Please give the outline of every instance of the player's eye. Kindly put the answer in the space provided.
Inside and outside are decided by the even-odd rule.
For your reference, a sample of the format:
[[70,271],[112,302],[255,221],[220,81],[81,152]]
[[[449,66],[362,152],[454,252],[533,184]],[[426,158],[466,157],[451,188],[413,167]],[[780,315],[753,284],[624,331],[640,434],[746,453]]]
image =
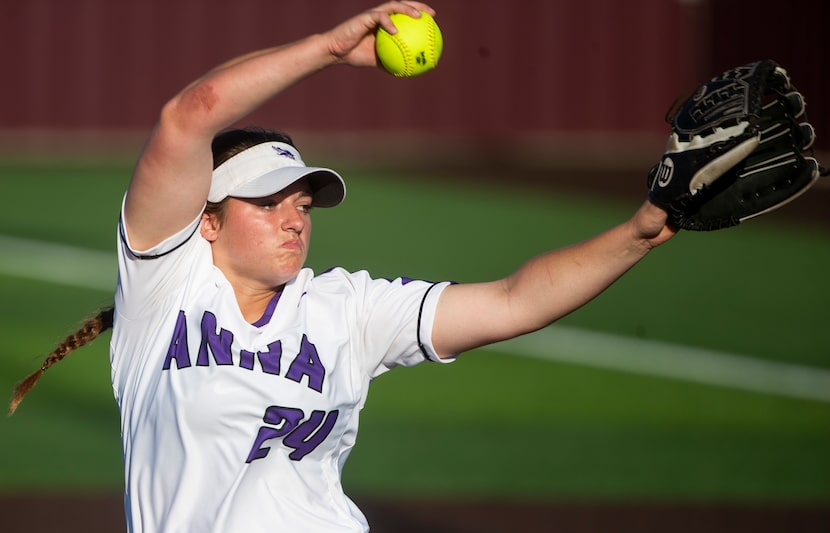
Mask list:
[[271,197],[264,197],[260,198],[256,198],[244,200],[260,209],[267,210],[273,209],[277,205],[277,201]]

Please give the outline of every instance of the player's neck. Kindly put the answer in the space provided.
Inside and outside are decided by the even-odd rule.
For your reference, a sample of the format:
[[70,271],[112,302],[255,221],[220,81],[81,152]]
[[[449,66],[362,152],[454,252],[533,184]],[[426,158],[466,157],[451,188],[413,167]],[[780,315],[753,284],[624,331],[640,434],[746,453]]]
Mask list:
[[279,293],[281,294],[283,286],[279,286],[276,290],[260,291],[248,291],[240,290],[235,288],[235,294],[240,311],[247,322],[256,325],[262,325],[269,321],[278,300]]

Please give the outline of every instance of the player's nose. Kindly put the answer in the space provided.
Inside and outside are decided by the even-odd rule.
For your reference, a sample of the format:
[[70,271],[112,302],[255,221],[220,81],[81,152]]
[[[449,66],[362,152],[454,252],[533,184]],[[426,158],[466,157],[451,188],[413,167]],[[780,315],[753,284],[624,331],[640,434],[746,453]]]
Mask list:
[[299,210],[294,208],[285,209],[285,213],[282,220],[282,230],[300,233],[306,226],[307,221],[305,214]]

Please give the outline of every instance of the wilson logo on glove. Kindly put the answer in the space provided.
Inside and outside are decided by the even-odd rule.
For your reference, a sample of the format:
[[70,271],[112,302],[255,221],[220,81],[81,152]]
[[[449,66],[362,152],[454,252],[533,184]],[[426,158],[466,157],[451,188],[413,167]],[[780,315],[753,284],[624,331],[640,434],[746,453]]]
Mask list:
[[674,170],[674,164],[671,158],[666,157],[658,166],[655,177],[656,179],[655,184],[660,187],[666,187],[671,181]]

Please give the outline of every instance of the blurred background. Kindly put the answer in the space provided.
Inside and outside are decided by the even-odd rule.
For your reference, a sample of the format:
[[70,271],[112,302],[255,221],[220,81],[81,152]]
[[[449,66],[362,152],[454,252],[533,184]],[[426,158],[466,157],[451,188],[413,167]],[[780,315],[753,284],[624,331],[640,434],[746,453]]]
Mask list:
[[[277,102],[267,105],[249,121],[299,134],[301,145],[364,161],[373,158],[439,159],[458,166],[472,162],[554,164],[651,163],[666,134],[665,113],[676,98],[688,95],[698,83],[728,68],[768,57],[787,67],[799,89],[808,96],[810,118],[819,133],[818,149],[830,148],[830,117],[828,57],[825,29],[830,21],[830,5],[820,0],[793,0],[784,10],[776,0],[517,0],[446,0],[435,3],[446,44],[439,69],[423,77],[402,82],[380,71],[368,73],[348,68],[331,69],[288,92]],[[325,29],[372,4],[358,0],[235,0],[31,0],[24,2],[3,1],[0,7],[0,30],[5,81],[1,86],[3,147],[54,148],[90,141],[99,152],[104,143],[125,142],[132,151],[155,121],[160,106],[188,82],[216,64],[248,51],[285,43]]]
[[[830,188],[823,182],[797,201],[737,232],[685,236],[565,323],[564,349],[571,326],[581,343],[601,352],[608,343],[628,358],[657,347],[639,341],[671,342],[669,351],[696,360],[698,348],[792,365],[817,379],[809,394],[749,390],[516,357],[509,347],[475,356],[445,371],[419,367],[380,378],[364,415],[360,441],[344,476],[378,532],[439,531],[830,531],[830,403],[822,387],[830,378],[826,272],[830,264]],[[520,259],[552,245],[589,236],[628,215],[645,194],[645,173],[661,156],[668,130],[664,117],[672,103],[725,69],[768,57],[783,65],[807,100],[819,161],[830,163],[830,52],[825,33],[830,21],[830,3],[820,0],[479,0],[435,0],[445,49],[437,70],[405,81],[376,70],[334,67],[287,91],[242,122],[290,132],[308,163],[349,169],[350,197],[334,218],[316,212],[314,263],[372,269],[381,275],[405,273],[430,279],[493,279]],[[5,71],[0,88],[0,190],[8,204],[0,213],[0,336],[8,340],[0,351],[0,383],[7,389],[38,365],[40,354],[92,309],[109,303],[112,293],[94,265],[108,265],[118,204],[136,156],[162,105],[192,79],[227,59],[317,33],[374,4],[357,0],[0,0],[0,56]],[[66,363],[0,429],[0,515],[28,531],[109,531],[123,527],[117,415],[109,388],[105,340]],[[40,279],[7,270],[10,258],[36,252],[46,242],[73,246],[40,261],[53,270],[79,250],[92,279],[82,286]],[[691,326],[647,302],[673,301],[699,322]],[[414,451],[439,446],[447,451],[413,462]],[[437,249],[439,233],[451,246]]]

